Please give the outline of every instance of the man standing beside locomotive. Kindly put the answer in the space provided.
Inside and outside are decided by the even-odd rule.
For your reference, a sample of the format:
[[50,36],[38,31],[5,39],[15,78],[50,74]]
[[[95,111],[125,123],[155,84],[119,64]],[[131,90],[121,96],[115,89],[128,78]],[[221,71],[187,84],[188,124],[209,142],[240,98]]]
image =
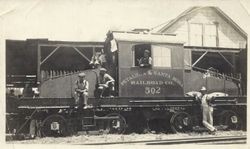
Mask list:
[[83,103],[82,105],[82,101],[84,101],[84,109],[86,109],[90,106],[87,105],[88,98],[88,94],[89,84],[87,80],[85,79],[86,75],[85,73],[81,73],[78,75],[79,79],[75,82],[75,101],[79,108],[82,109]]
[[204,87],[203,86],[200,90],[201,94],[201,101],[202,115],[203,119],[202,122],[204,126],[208,129],[209,129],[210,132],[209,133],[213,134],[217,131],[215,127],[213,125],[213,108],[209,103],[213,98],[214,97],[209,97],[207,93],[207,89]]
[[101,98],[102,97],[104,96],[102,95],[109,96],[110,96],[111,91],[115,90],[114,89],[114,84],[115,80],[108,74],[106,69],[105,68],[101,68],[100,70],[99,81],[99,86],[98,88],[100,93],[99,93]]
[[142,67],[150,67],[152,64],[152,57],[151,59],[149,50],[145,50],[144,53],[143,57],[139,60],[139,66]]

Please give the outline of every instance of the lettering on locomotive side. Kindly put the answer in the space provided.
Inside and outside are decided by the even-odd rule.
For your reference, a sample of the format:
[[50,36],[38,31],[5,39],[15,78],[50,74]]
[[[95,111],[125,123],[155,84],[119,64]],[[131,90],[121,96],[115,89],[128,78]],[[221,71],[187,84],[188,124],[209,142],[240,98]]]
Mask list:
[[151,69],[142,69],[132,68],[134,69],[127,68],[123,68],[122,70],[121,68],[120,87],[120,94],[121,96],[132,97],[136,96],[145,97],[153,97],[182,96],[183,94],[183,71],[178,69],[161,69],[157,68]]
[[[183,87],[183,85],[182,81],[174,76],[171,75],[171,74],[164,72],[152,70],[148,70],[148,71],[141,74],[140,74],[137,72],[133,74],[132,74],[121,81],[121,86],[123,86],[127,84],[128,83],[130,83],[130,85],[169,85],[167,86],[176,84],[175,83],[182,87]],[[153,79],[154,79],[153,76],[158,77],[163,77],[167,80],[165,81],[159,80],[161,81],[155,80],[134,80],[141,77],[144,77],[142,76],[147,76]]]
[[131,81],[130,84],[133,85],[165,85],[163,84],[168,85],[174,85],[173,81],[143,81],[137,80],[139,81]]

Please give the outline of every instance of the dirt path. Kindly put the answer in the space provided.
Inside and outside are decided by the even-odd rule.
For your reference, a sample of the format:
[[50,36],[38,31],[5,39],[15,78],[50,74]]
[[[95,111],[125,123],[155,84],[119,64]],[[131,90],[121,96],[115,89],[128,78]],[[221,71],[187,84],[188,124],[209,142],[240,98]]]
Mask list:
[[7,144],[79,144],[94,143],[115,142],[141,141],[146,140],[155,140],[168,139],[187,138],[203,136],[228,136],[237,135],[239,136],[246,135],[246,132],[242,131],[219,131],[214,135],[210,135],[206,132],[202,133],[195,133],[181,134],[183,133],[177,134],[154,134],[150,133],[146,134],[138,134],[118,135],[112,134],[92,135],[79,135],[67,137],[53,138],[54,137],[37,138],[33,140],[12,141],[8,141]]

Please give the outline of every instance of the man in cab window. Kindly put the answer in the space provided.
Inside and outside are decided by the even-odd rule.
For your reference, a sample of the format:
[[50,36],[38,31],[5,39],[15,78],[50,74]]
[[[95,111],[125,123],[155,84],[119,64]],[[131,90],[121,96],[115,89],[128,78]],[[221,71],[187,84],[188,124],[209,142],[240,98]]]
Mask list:
[[150,51],[149,50],[145,50],[144,53],[143,57],[139,60],[139,66],[142,67],[151,67],[152,63],[152,58],[150,56]]

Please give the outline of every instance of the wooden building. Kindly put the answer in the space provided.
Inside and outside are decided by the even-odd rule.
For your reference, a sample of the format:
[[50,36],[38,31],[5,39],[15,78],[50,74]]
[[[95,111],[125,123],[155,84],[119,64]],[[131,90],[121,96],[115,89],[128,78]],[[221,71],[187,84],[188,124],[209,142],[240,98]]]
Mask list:
[[243,92],[247,93],[246,92],[247,72],[247,33],[242,30],[235,22],[220,9],[217,7],[192,7],[185,11],[178,16],[174,19],[170,21],[166,24],[155,29],[151,32],[174,34],[181,40],[185,42],[184,47],[185,54],[184,59],[185,69],[187,70],[199,68],[203,69],[207,69],[212,68],[221,73],[232,76],[236,78],[241,78]]

